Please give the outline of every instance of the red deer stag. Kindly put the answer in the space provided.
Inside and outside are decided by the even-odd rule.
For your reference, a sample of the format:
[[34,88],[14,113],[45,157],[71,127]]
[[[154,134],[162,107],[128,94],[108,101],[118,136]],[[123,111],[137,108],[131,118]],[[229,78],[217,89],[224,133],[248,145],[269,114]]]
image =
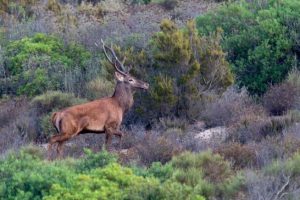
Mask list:
[[[83,104],[72,106],[52,114],[52,122],[58,134],[51,137],[49,142],[48,149],[49,156],[53,144],[58,142],[57,148],[57,152],[60,158],[62,155],[62,150],[64,142],[77,135],[85,133],[106,133],[105,144],[106,148],[109,149],[113,135],[120,137],[120,143],[123,134],[119,129],[125,112],[131,108],[133,104],[133,94],[136,88],[148,90],[149,84],[135,78],[128,73],[130,72],[125,70],[124,64],[125,58],[122,63],[116,55],[116,54],[112,47],[109,47],[101,40],[104,53],[109,62],[115,67],[115,77],[117,81],[114,93],[111,97],[104,98]],[[107,50],[113,56],[109,57]]]

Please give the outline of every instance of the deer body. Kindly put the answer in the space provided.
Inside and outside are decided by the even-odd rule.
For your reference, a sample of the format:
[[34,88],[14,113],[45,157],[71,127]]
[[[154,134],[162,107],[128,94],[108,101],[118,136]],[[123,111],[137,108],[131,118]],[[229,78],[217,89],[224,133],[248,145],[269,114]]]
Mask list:
[[[58,112],[55,112],[52,116],[52,122],[56,129],[60,132],[74,132],[73,129],[79,129],[76,134],[85,133],[85,132],[94,133],[104,133],[106,125],[115,124],[118,128],[122,121],[124,113],[132,107],[133,103],[133,92],[126,88],[123,83],[119,82],[117,85],[113,96],[111,97],[104,98],[83,104],[70,107]],[[80,127],[77,126],[80,125]]]
[[[82,104],[69,107],[52,114],[52,122],[58,134],[51,137],[49,142],[48,151],[50,152],[51,148],[54,143],[58,143],[57,150],[58,154],[61,156],[64,142],[79,134],[88,133],[105,133],[106,135],[105,144],[108,149],[113,135],[120,137],[120,143],[123,133],[119,130],[125,112],[129,110],[132,106],[134,101],[133,98],[133,94],[136,88],[148,89],[149,84],[135,78],[127,73],[120,71],[115,62],[115,66],[116,70],[115,75],[117,82],[114,93],[111,97],[108,97]],[[108,48],[103,44],[105,55],[108,57],[105,48]],[[109,48],[112,53],[116,58],[114,51]],[[109,58],[110,63],[114,63]],[[117,64],[122,65],[122,62]]]

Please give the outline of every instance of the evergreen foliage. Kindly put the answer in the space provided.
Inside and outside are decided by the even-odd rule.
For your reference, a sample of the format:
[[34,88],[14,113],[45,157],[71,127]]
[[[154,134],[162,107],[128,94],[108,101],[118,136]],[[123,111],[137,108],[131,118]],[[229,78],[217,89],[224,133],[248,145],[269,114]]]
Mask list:
[[3,82],[6,83],[6,88],[3,88],[2,94],[9,94],[20,95],[24,94],[30,96],[32,96],[40,94],[47,90],[55,90],[59,89],[66,90],[68,86],[63,84],[64,74],[69,71],[78,70],[83,74],[86,69],[88,61],[91,55],[81,46],[76,44],[64,45],[61,40],[52,36],[48,36],[43,34],[37,34],[31,38],[24,38],[20,40],[14,41],[8,44],[4,58],[4,67],[6,71],[6,77],[1,77]]
[[270,84],[278,83],[282,81],[293,66],[299,66],[299,58],[300,2],[296,0],[278,1],[274,1],[270,0],[265,2],[261,1],[252,1],[248,2],[244,1],[224,5],[217,10],[204,15],[197,18],[197,27],[200,33],[209,34],[215,31],[219,28],[222,28],[224,37],[222,44],[225,51],[228,52],[228,59],[232,66],[233,72],[236,74],[237,82],[240,86],[246,86],[250,93],[260,95],[264,93]]
[[173,115],[190,118],[193,118],[197,116],[191,116],[189,111],[194,109],[193,105],[197,102],[201,101],[201,95],[206,91],[222,91],[233,83],[233,75],[229,69],[229,65],[225,58],[225,54],[220,47],[220,32],[207,36],[201,36],[196,29],[193,21],[188,22],[184,30],[180,29],[170,20],[162,20],[160,27],[161,31],[152,38],[151,45],[154,62],[151,68],[154,72],[152,80],[149,103],[152,111],[156,113],[156,117],[160,117]]

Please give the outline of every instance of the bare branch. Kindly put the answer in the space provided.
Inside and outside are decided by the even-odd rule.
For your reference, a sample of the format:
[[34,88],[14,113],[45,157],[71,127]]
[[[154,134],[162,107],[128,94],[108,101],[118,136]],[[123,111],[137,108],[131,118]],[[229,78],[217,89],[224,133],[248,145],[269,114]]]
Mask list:
[[274,200],[276,200],[281,197],[282,197],[283,194],[282,194],[287,187],[289,186],[290,180],[291,175],[290,174],[287,178],[286,182],[285,183],[276,194],[274,198]]

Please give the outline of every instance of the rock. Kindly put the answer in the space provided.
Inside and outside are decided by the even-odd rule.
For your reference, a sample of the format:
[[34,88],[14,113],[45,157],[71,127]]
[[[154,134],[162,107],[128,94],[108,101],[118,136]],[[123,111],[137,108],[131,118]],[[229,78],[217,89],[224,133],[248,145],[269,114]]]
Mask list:
[[219,143],[223,142],[227,138],[228,132],[227,133],[227,128],[223,126],[221,126],[217,127],[211,128],[196,134],[194,138],[202,141],[207,143],[211,143],[215,142]]

